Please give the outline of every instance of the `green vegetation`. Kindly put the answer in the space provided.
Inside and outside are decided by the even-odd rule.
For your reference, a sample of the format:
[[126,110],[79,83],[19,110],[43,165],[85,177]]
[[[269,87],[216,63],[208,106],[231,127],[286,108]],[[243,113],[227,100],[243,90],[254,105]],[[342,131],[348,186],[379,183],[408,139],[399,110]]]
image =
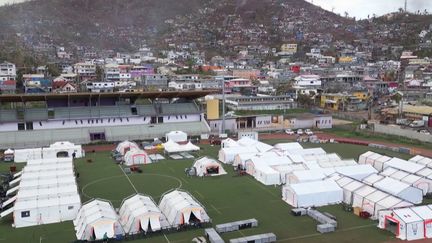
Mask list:
[[293,114],[306,113],[310,110],[301,108],[296,108],[296,109],[276,110],[249,110],[235,111],[235,114],[240,116],[253,115],[286,115]]
[[[316,223],[310,217],[293,217],[290,212],[290,206],[281,200],[281,187],[264,186],[249,176],[235,176],[230,166],[224,166],[229,174],[224,176],[211,178],[189,178],[184,173],[184,168],[192,166],[192,160],[163,160],[158,163],[142,166],[143,173],[127,175],[138,191],[152,196],[157,203],[160,198],[161,194],[172,188],[180,187],[189,192],[204,205],[214,224],[256,217],[259,221],[259,227],[221,235],[225,240],[259,233],[274,232],[280,241],[285,242],[307,243],[324,242],[348,242],[352,243],[369,242],[383,242],[394,239],[391,233],[377,229],[374,221],[360,219],[353,214],[345,212],[340,205],[329,206],[320,209],[331,213],[337,217],[339,228],[335,233],[321,235],[316,232]],[[134,189],[119,167],[113,161],[108,152],[88,153],[85,159],[75,161],[75,170],[81,174],[78,182],[83,203],[94,197],[98,197],[110,200],[115,207],[119,207],[124,198],[135,193]],[[70,242],[75,240],[75,231],[71,222],[16,229],[11,227],[12,217],[0,220],[1,239],[7,242]],[[322,147],[329,152],[335,152],[345,158],[356,158],[365,151],[370,150],[406,158],[407,155],[403,155],[362,146],[333,144],[304,144],[305,147]],[[192,238],[203,235],[203,228],[176,233],[172,233],[165,235],[170,242],[191,242]],[[201,151],[196,156],[208,155],[213,157],[217,157],[218,146],[201,145]],[[163,235],[156,235],[150,239],[131,241],[138,242],[166,243],[167,241]],[[7,171],[10,164],[2,163],[0,167],[0,171]],[[273,144],[283,140],[266,141]],[[90,159],[91,163],[85,162]]]

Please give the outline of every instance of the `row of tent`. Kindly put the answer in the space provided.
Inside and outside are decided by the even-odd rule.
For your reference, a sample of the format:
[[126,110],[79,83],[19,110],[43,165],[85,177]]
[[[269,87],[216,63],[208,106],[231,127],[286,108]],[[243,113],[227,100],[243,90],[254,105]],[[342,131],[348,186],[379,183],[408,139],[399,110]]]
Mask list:
[[123,200],[118,215],[110,202],[98,199],[93,200],[83,205],[74,221],[73,220],[77,239],[86,241],[99,240],[118,237],[126,234],[131,235],[142,233],[154,232],[172,227],[176,227],[193,224],[210,222],[210,219],[203,206],[193,197],[189,193],[178,190],[174,190],[163,195],[158,205],[147,195],[137,194]]
[[14,162],[19,163],[24,163],[30,160],[50,159],[66,157],[73,157],[74,154],[76,158],[81,158],[85,156],[85,153],[81,145],[76,145],[69,142],[64,141],[62,142],[57,142],[52,144],[48,147],[35,148],[27,149],[14,149],[16,150],[9,149],[5,151],[5,155],[9,156],[14,158]]
[[4,217],[12,213],[14,221],[14,227],[18,228],[23,227],[67,221],[75,218],[81,205],[81,200],[78,191],[78,187],[76,183],[72,158],[57,158],[53,159],[46,159],[28,160],[26,165],[23,170],[15,174],[13,179],[9,184],[10,188],[6,193],[6,195],[12,197],[1,206],[6,208],[13,204],[13,206],[2,212],[0,216]]

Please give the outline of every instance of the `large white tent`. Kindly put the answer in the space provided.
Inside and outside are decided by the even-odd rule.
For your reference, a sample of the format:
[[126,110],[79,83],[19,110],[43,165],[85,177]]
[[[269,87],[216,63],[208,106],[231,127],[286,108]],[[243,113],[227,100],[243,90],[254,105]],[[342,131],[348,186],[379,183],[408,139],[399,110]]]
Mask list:
[[83,150],[81,145],[76,145],[70,142],[64,141],[60,141],[62,142],[56,142],[52,144],[47,148],[42,148],[42,154],[43,152],[42,158],[47,159],[51,158],[72,157],[75,152],[75,158],[81,158],[85,156],[84,150]]
[[375,210],[372,216],[373,219],[378,219],[379,215],[381,211],[389,210],[398,208],[409,207],[414,205],[401,199],[390,195],[382,200],[381,200],[375,204]]
[[366,196],[365,197],[363,201],[362,207],[362,211],[365,211],[369,213],[372,217],[372,218],[376,218],[377,216],[376,214],[375,216],[376,204],[380,201],[390,196],[389,194],[378,190]]
[[394,196],[398,197],[402,199],[415,204],[419,204],[422,202],[423,198],[423,191],[417,188],[413,187],[408,184],[399,181],[389,177],[387,177],[382,180],[375,183],[374,186],[375,187]]
[[355,207],[363,208],[363,203],[365,198],[369,195],[377,191],[377,189],[370,186],[364,185],[366,186],[361,187],[355,191],[354,191],[352,199],[352,206]]
[[240,154],[255,154],[259,152],[255,147],[244,147],[240,146],[238,147],[228,147],[220,149],[218,153],[218,160],[226,164],[233,164],[235,157]]
[[178,143],[186,142],[188,140],[188,136],[185,132],[179,131],[171,131],[165,135],[166,141],[172,141]]
[[348,166],[336,167],[335,170],[340,174],[357,180],[361,180],[368,176],[372,174],[377,173],[376,169],[370,165],[366,164],[362,165],[356,165]]
[[401,170],[409,173],[414,174],[419,171],[425,168],[427,166],[419,164],[418,164],[401,159],[397,158],[392,158],[392,159],[384,163],[384,169],[391,167],[395,169]]
[[419,240],[425,238],[425,221],[410,208],[402,208],[398,209],[390,210],[380,212],[379,221],[378,227],[384,229],[388,230],[394,233],[396,237],[402,240]]
[[193,165],[193,169],[195,167],[196,175],[201,177],[204,176],[216,176],[223,175],[227,174],[223,167],[219,162],[214,159],[207,157],[203,157],[201,158],[196,160]]
[[304,148],[297,142],[292,142],[290,143],[279,143],[274,145],[274,148],[283,151],[285,151],[300,150]]
[[282,188],[282,194],[283,200],[289,204],[294,207],[311,207],[316,206],[316,207],[340,203],[343,199],[343,192],[336,182],[332,180],[324,180],[322,181],[318,181],[302,183],[287,185]]
[[221,141],[221,148],[235,147],[239,147],[240,145],[234,140],[230,138],[228,138]]
[[17,163],[22,163],[27,161],[28,160],[41,159],[42,157],[42,148],[34,148],[32,149],[15,149],[14,152],[14,162]]
[[127,140],[118,144],[116,148],[116,151],[122,155],[125,155],[127,151],[134,149],[140,150],[138,149],[140,149],[138,145],[134,142],[128,141]]
[[110,238],[114,238],[118,235],[124,235],[124,231],[121,225],[118,220],[118,217],[113,207],[110,202],[99,199],[95,199],[87,203],[81,207],[75,220],[73,221],[76,233],[77,240],[89,241],[106,239]]
[[371,151],[367,151],[369,152],[364,153],[359,156],[359,164],[369,164],[379,171],[382,171],[384,163],[390,160],[391,158],[387,156],[382,155]]
[[133,149],[128,151],[127,151],[125,155],[124,156],[124,161],[125,165],[130,166],[142,164],[147,164],[152,163],[152,160],[151,160],[146,152],[142,150],[138,149]]
[[343,190],[343,202],[347,204],[352,204],[353,202],[353,196],[354,192],[364,186],[366,186],[362,183],[354,180],[354,181],[343,186],[341,186]]
[[286,180],[288,184],[292,184],[308,182],[315,181],[323,180],[327,177],[335,172],[333,169],[313,169],[311,170],[294,171],[287,175],[287,180]]
[[168,228],[170,226],[164,214],[160,210],[157,206],[155,202],[148,196],[137,194],[123,200],[119,212],[120,222],[125,232],[129,234],[136,234],[143,231],[146,232],[153,232]]
[[430,158],[419,155],[416,155],[416,156],[412,158],[409,160],[407,161],[411,162],[427,166],[427,167],[432,168],[432,159]]
[[363,183],[368,185],[371,186],[372,186],[377,182],[385,178],[385,176],[378,174],[372,174],[362,180]]
[[168,140],[167,142],[163,144],[165,152],[168,153],[175,153],[186,152],[199,151],[200,149],[199,147],[193,144],[189,141],[189,142],[185,144],[181,144],[177,143],[172,140]]
[[177,227],[183,225],[193,224],[198,223],[210,222],[210,219],[203,206],[194,198],[188,193],[183,191],[175,190],[170,192],[163,195],[159,203],[159,207],[162,213],[166,216],[168,221],[171,226]]

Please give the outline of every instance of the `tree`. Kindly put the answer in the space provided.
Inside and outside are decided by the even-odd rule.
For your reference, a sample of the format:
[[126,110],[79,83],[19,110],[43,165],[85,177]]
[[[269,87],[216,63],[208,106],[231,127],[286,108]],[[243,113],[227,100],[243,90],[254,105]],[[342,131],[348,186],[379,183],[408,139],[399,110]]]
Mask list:
[[98,81],[102,81],[103,79],[103,72],[102,68],[98,65],[96,67],[96,77]]
[[301,106],[306,107],[311,107],[314,103],[310,96],[305,94],[299,94],[297,100],[297,101]]
[[59,68],[55,65],[54,64],[50,64],[48,65],[47,66],[47,70],[48,74],[52,77],[56,77],[60,76],[60,72]]

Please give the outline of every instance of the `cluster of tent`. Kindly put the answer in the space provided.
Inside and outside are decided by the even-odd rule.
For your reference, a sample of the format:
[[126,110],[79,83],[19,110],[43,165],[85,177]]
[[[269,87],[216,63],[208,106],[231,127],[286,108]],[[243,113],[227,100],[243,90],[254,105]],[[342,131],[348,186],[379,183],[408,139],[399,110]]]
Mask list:
[[9,156],[13,156],[14,162],[19,163],[23,163],[28,161],[28,160],[49,159],[67,157],[72,157],[74,153],[76,158],[81,158],[85,156],[85,153],[81,145],[76,145],[72,143],[64,141],[65,142],[57,142],[52,144],[48,147],[35,148],[27,149],[14,149],[16,150],[9,149],[6,151]]
[[96,199],[89,202],[82,206],[75,220],[73,221],[77,239],[85,241],[100,240],[111,238],[118,238],[126,234],[131,235],[142,233],[154,232],[173,227],[179,227],[183,225],[187,225],[210,222],[210,219],[202,205],[188,193],[180,190],[174,190],[163,195],[158,206],[151,197],[141,194],[136,194],[125,199],[122,203],[118,215],[115,211],[111,203],[100,199]]
[[123,156],[123,160],[125,164],[125,165],[130,166],[141,164],[147,164],[152,163],[152,161],[148,154],[143,150],[134,142],[128,141],[127,140],[118,144],[115,150],[117,153]]
[[164,149],[166,153],[170,154],[171,153],[175,153],[188,152],[199,151],[200,149],[199,147],[193,144],[189,140],[187,143],[183,144],[178,143],[173,140],[168,140],[167,142],[163,144]]
[[71,220],[75,218],[81,205],[81,202],[74,174],[72,157],[64,158],[44,159],[28,160],[26,166],[19,172],[14,175],[14,179],[10,183],[10,189],[6,192],[7,196],[12,196],[9,200],[2,204],[3,209],[14,203],[14,205],[1,213],[2,218],[13,212],[14,226],[18,228],[23,227],[53,223],[61,222]]

